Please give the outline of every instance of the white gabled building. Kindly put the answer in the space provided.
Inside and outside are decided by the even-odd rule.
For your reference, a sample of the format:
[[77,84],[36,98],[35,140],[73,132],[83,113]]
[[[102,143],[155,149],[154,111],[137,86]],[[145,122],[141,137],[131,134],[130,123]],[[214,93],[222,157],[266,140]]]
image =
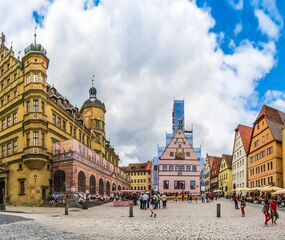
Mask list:
[[248,180],[247,173],[248,166],[247,155],[248,151],[252,132],[252,127],[250,127],[243,125],[239,124],[235,130],[235,136],[233,148],[232,172],[232,181],[233,187],[232,189],[248,187],[247,184],[247,178]]

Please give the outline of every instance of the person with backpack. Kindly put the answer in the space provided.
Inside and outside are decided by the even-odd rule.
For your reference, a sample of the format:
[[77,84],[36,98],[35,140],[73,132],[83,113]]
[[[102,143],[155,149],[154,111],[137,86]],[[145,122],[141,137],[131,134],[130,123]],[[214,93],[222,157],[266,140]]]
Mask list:
[[264,212],[265,218],[265,225],[268,225],[268,222],[271,218],[269,212],[270,207],[269,206],[269,202],[267,198],[266,198],[264,202],[264,203],[262,210],[263,214]]
[[150,207],[149,207],[151,215],[150,213],[150,217],[152,217],[156,218],[155,208],[157,201],[157,197],[155,193],[153,192],[152,191],[149,202],[150,203]]
[[240,201],[240,205],[242,214],[242,217],[245,217],[245,209],[246,205],[244,197],[242,196]]

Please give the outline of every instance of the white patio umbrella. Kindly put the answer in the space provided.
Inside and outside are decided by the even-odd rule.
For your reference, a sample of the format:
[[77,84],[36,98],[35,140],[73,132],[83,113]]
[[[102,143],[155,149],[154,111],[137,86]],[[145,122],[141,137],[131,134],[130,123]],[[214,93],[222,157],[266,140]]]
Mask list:
[[282,189],[282,188],[272,193],[272,195],[278,195],[281,194],[279,195],[285,194],[285,189]]
[[276,187],[272,186],[274,187],[267,187],[269,186],[265,187],[262,189],[260,190],[263,192],[274,192],[282,189],[283,188]]

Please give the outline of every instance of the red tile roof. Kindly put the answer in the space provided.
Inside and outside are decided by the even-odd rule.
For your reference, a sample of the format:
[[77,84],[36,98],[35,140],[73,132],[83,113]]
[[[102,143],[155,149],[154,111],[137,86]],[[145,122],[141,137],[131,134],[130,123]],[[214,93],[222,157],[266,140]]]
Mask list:
[[285,113],[283,112],[266,105],[263,105],[261,110],[254,123],[256,124],[259,120],[263,117],[267,120],[269,127],[273,136],[276,141],[282,142],[282,130],[284,125],[285,117]]
[[252,133],[253,129],[254,128],[245,125],[239,124],[235,130],[237,132],[239,132],[246,154],[248,154],[250,143]]
[[152,163],[149,161],[145,163],[130,163],[127,167],[123,167],[125,171],[151,171],[152,167]]

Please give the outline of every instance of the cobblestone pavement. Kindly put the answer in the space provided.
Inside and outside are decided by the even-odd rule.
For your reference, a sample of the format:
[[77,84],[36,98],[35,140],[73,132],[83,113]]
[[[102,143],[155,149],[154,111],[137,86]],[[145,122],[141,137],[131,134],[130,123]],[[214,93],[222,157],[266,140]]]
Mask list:
[[8,224],[20,221],[28,221],[33,219],[25,218],[23,217],[10,215],[0,214],[0,225],[4,224]]
[[[149,210],[140,210],[136,205],[134,208],[134,218],[128,218],[128,208],[125,207],[115,208],[110,204],[100,206],[86,210],[71,210],[68,216],[64,216],[64,209],[60,208],[47,209],[47,208],[32,209],[26,208],[27,214],[6,213],[35,219],[33,221],[21,222],[3,225],[0,225],[0,231],[1,235],[6,237],[0,239],[94,239],[98,240],[117,239],[179,239],[252,239],[256,240],[275,239],[285,239],[285,212],[280,211],[280,218],[277,225],[264,226],[263,221],[264,217],[261,211],[261,205],[256,205],[248,204],[246,208],[246,217],[242,219],[240,210],[235,210],[233,202],[226,200],[219,200],[212,203],[195,203],[169,202],[167,209],[161,209],[157,211],[157,218],[153,218],[149,217]],[[216,204],[221,203],[222,214],[221,218],[216,218]]]

